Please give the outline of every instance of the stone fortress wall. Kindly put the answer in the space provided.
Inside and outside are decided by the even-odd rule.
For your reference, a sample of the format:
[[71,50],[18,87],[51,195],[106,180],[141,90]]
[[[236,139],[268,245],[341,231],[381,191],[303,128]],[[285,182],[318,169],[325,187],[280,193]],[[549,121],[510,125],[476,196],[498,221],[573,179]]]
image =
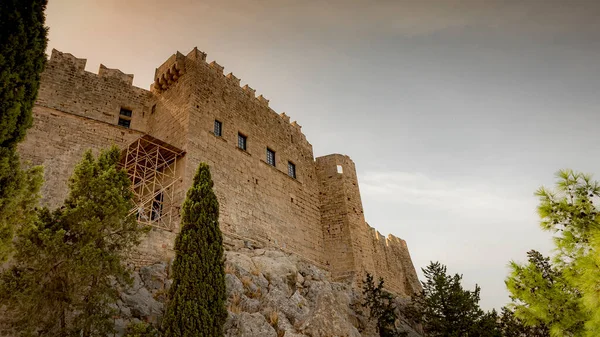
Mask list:
[[[199,163],[206,162],[210,165],[220,206],[220,225],[225,235],[245,239],[293,253],[330,271],[334,279],[360,282],[365,272],[384,277],[387,287],[398,294],[409,295],[421,288],[405,242],[391,235],[385,238],[365,222],[355,166],[349,157],[336,154],[314,159],[312,146],[301,131],[301,127],[284,113],[278,114],[269,107],[269,101],[247,85],[240,87],[240,80],[231,73],[224,75],[223,67],[215,62],[206,63],[206,54],[195,48],[188,54],[175,53],[155,70],[155,83],[147,90],[132,86],[133,76],[101,65],[98,74],[85,71],[86,60],[54,50],[42,77],[38,99],[34,108],[34,124],[20,148],[22,159],[31,163],[44,165],[46,182],[43,188],[43,202],[51,207],[59,205],[68,193],[67,180],[86,149],[97,150],[115,144],[123,149],[142,136],[149,135],[184,151],[184,155],[177,159],[177,168],[180,178],[174,186],[175,203],[181,204]],[[171,258],[178,225],[171,228],[154,228],[142,245],[136,259],[143,264]],[[119,125],[120,111],[124,108],[132,112],[129,127]],[[275,166],[268,164],[266,156],[267,148],[275,152]],[[238,133],[246,137],[246,150],[238,148]],[[215,120],[222,123],[222,135],[213,133]],[[288,162],[295,164],[296,178],[288,175]]]

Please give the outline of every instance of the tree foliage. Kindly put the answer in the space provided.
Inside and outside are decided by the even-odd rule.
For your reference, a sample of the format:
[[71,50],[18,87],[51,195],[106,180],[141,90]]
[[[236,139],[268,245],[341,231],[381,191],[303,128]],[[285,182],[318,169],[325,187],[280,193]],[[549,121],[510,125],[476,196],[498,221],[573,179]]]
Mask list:
[[499,327],[500,332],[502,337],[550,337],[549,330],[545,325],[533,326],[526,325],[524,322],[515,316],[513,311],[509,308],[503,306],[501,313],[500,320],[498,321]]
[[552,336],[600,336],[600,242],[600,215],[597,204],[600,193],[600,187],[590,176],[568,170],[558,172],[558,181],[554,191],[542,187],[535,193],[540,201],[538,208],[541,228],[554,234],[555,252],[553,257],[543,257],[539,252],[533,251],[528,252],[528,263],[522,265],[511,261],[511,272],[506,281],[507,286],[513,300],[515,315],[529,325],[547,325]]
[[54,211],[46,209],[40,210],[34,223],[20,228],[15,238],[15,254],[10,268],[3,272],[0,278],[0,302],[5,313],[2,318],[23,336],[105,336],[113,331],[113,306],[118,297],[117,284],[124,285],[131,281],[130,273],[122,261],[124,255],[139,242],[141,234],[145,231],[129,213],[132,208],[130,182],[125,172],[117,167],[120,151],[114,147],[109,150],[102,151],[96,159],[90,151],[86,152],[82,160],[77,166],[69,182],[70,192],[62,207]]
[[463,289],[461,284],[462,276],[458,274],[452,276],[448,274],[446,267],[438,262],[433,262],[423,270],[426,280],[422,285],[424,290],[413,299],[412,312],[411,316],[423,325],[423,329],[428,336],[458,337],[473,336],[500,336],[496,326],[497,316],[496,312],[485,313],[479,306],[480,294],[480,289],[477,285],[473,291]]
[[25,132],[31,125],[32,120],[31,113],[34,102],[36,98],[39,84],[40,74],[43,70],[46,62],[45,52],[47,44],[47,29],[44,25],[47,0],[3,0],[0,4],[0,147],[9,148],[24,138]]
[[186,199],[183,205],[182,220],[182,227],[175,244],[176,256],[173,266],[173,283],[169,291],[169,300],[163,323],[164,336],[173,337],[203,336],[208,337],[223,336],[223,327],[228,314],[225,305],[226,297],[224,263],[222,237],[218,222],[219,206],[217,199],[212,189],[213,185],[208,165],[201,163],[194,178],[192,187],[188,190]]
[[44,11],[48,0],[2,0],[0,4],[0,262],[5,261],[10,251],[12,238],[16,224],[21,220],[20,215],[29,212],[30,203],[24,209],[15,209],[23,205],[24,201],[35,198],[35,187],[39,185],[39,169],[24,173],[20,168],[16,146],[24,137],[26,131],[31,125],[31,112],[38,90],[40,74],[43,70],[46,60],[45,51],[47,43],[47,30],[44,26],[45,18]]
[[396,337],[407,336],[406,332],[400,330],[395,326],[398,319],[397,311],[392,294],[384,290],[384,281],[381,277],[376,287],[374,281],[372,274],[367,273],[363,286],[363,295],[364,299],[362,305],[369,309],[370,317],[376,321],[376,328],[380,337]]

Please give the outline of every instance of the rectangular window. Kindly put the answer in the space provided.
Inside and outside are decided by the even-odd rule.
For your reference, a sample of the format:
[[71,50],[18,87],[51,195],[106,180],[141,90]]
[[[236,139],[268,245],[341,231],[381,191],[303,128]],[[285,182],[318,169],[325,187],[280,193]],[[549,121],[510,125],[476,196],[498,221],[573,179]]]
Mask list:
[[276,166],[275,153],[274,151],[268,148],[267,147],[266,155],[267,163],[273,166]]
[[247,150],[247,137],[239,133],[238,134],[238,148],[245,151]]
[[132,115],[132,111],[128,109],[122,108],[121,107],[120,114],[121,116],[130,117],[131,119]]
[[122,126],[126,128],[130,128],[130,126],[131,120],[122,118],[119,118],[118,123],[119,126]]
[[120,108],[120,114],[118,122],[118,125],[123,127],[130,128],[131,121],[132,115],[132,110],[124,108]]
[[296,171],[295,164],[291,162],[288,162],[288,175],[293,178],[296,179]]
[[214,134],[219,137],[222,136],[222,123],[220,121],[216,120],[214,122]]

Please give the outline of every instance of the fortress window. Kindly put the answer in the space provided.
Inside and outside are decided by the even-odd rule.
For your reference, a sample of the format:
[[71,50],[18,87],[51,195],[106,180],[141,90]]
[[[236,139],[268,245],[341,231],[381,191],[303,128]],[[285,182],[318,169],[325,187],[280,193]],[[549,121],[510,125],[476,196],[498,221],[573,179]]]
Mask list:
[[294,163],[290,162],[288,162],[288,175],[293,178],[296,179],[296,168]]
[[238,133],[238,148],[245,151],[247,150],[247,137],[243,135],[240,133]]
[[216,120],[214,122],[214,134],[219,137],[222,136],[222,123],[220,121]]
[[343,170],[342,165],[337,165],[337,173],[342,174],[343,172]]
[[118,124],[120,126],[122,126],[126,128],[130,128],[130,126],[131,120],[120,118],[119,117]]
[[120,114],[119,118],[120,117],[118,121],[118,125],[121,126],[128,128],[130,128],[131,121],[132,115],[132,111],[128,109],[122,108],[121,107]]
[[121,107],[120,114],[122,116],[123,116],[131,118],[132,116],[132,111],[128,109],[122,108]]
[[276,166],[275,153],[274,151],[268,148],[267,147],[266,155],[267,163],[273,166]]

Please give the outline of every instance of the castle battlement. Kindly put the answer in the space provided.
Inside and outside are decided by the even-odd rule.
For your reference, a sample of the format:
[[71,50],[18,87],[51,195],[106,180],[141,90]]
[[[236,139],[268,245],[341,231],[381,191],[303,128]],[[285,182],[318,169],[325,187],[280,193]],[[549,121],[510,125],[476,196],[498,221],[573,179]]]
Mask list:
[[[187,60],[195,64],[208,65],[208,69],[211,69],[219,77],[223,77],[233,87],[240,89],[241,87],[243,93],[247,96],[253,98],[255,102],[261,106],[266,107],[275,114],[281,116],[269,108],[269,101],[263,94],[256,96],[256,90],[251,87],[247,84],[241,86],[241,79],[237,77],[231,72],[224,76],[224,67],[215,61],[207,63],[207,55],[196,47],[185,56],[181,53],[177,52],[164,62],[155,72],[155,79],[153,84],[150,89],[158,94],[166,90],[178,80],[185,72]],[[301,139],[306,140],[306,138],[301,132],[301,126],[296,122],[290,123],[289,118],[286,114],[285,121],[291,125],[293,130],[301,134]]]
[[54,64],[61,64],[71,66],[80,71],[85,71],[85,67],[87,62],[87,59],[78,58],[69,53],[64,53],[59,51],[55,49],[52,49],[51,55],[49,61]]
[[[68,179],[84,151],[90,148],[97,150],[115,144],[126,151],[124,158],[138,158],[153,181],[149,183],[134,173],[136,203],[154,211],[143,221],[154,227],[132,260],[142,264],[172,258],[174,241],[179,228],[179,209],[199,163],[204,161],[210,165],[220,206],[220,226],[227,235],[278,248],[329,269],[333,279],[359,283],[365,272],[384,277],[388,289],[408,296],[421,289],[405,242],[393,235],[383,236],[365,221],[355,165],[349,156],[336,154],[315,158],[312,146],[302,132],[302,127],[284,112],[278,113],[269,107],[269,101],[231,73],[224,75],[224,68],[215,61],[206,62],[207,54],[195,48],[186,55],[176,52],[155,69],[154,79],[149,91],[133,86],[133,75],[101,65],[97,74],[85,71],[86,60],[53,49],[49,63],[41,77],[39,94],[33,111],[35,124],[20,147],[22,159],[45,166],[46,182],[43,189],[43,203],[56,207],[66,196]],[[153,167],[151,158],[160,158],[157,148],[177,149],[177,156],[164,160],[160,167]],[[154,142],[150,147],[136,147],[142,140]],[[170,179],[163,177],[168,170]]]

